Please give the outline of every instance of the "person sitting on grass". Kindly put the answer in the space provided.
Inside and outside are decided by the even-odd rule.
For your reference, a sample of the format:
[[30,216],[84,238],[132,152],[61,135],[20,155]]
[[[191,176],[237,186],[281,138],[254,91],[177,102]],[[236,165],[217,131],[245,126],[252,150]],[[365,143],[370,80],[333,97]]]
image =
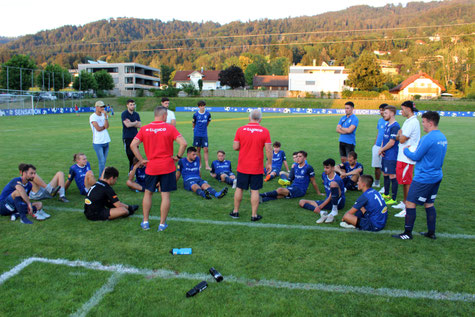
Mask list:
[[65,192],[67,190],[74,179],[81,195],[86,195],[90,187],[96,183],[96,180],[92,171],[89,163],[85,154],[83,153],[77,153],[72,157],[75,164],[70,167],[69,172],[68,178],[65,184]]
[[362,191],[362,195],[357,200],[350,210],[346,212],[342,219],[340,226],[344,228],[356,228],[367,231],[379,231],[385,228],[387,220],[387,205],[379,192],[372,188],[373,182],[373,177],[369,175],[360,175],[358,182],[358,189]]
[[[323,161],[324,171],[322,174],[322,179],[326,194],[326,199],[317,201],[309,200],[300,200],[299,203],[300,207],[310,210],[316,213],[320,213],[320,217],[316,222],[317,224],[326,223],[332,223],[339,210],[343,209],[345,204],[345,189],[343,181],[335,171],[335,161],[331,158]],[[331,210],[330,214],[327,213]]]
[[353,151],[348,152],[348,157],[347,161],[335,167],[335,171],[342,179],[347,190],[358,190],[357,184],[359,178],[363,173],[364,168],[362,164],[357,161],[357,153]]
[[227,186],[222,190],[220,192],[216,192],[206,181],[201,178],[200,165],[200,160],[197,156],[197,149],[194,147],[188,147],[187,152],[187,156],[182,158],[178,162],[178,169],[176,173],[176,181],[183,175],[184,186],[185,190],[192,191],[198,195],[206,199],[212,199],[211,196],[219,199],[225,196],[228,190]]
[[[145,188],[145,180],[146,176],[145,171],[145,166],[141,164],[140,163],[136,157],[134,157],[133,160],[133,165],[128,175],[128,178],[126,184],[131,190],[135,190],[137,192],[144,192]],[[134,182],[134,178],[135,176],[135,180]]]
[[281,173],[282,166],[284,163],[287,173],[290,173],[288,164],[286,160],[286,156],[284,151],[282,150],[281,149],[281,143],[277,141],[273,143],[273,147],[272,168],[270,172],[263,171],[266,173],[266,178],[265,176],[264,182],[270,181],[271,180]]
[[315,173],[313,167],[306,162],[307,152],[303,151],[299,151],[297,155],[297,164],[293,165],[290,174],[289,180],[292,181],[292,185],[285,188],[281,187],[273,191],[260,194],[260,203],[266,202],[272,200],[283,198],[296,198],[301,197],[305,195],[308,188],[309,183],[311,182],[317,194],[321,196],[321,194],[315,180]]
[[[40,176],[36,173],[32,183],[32,189],[29,194],[29,199],[36,200],[49,199],[53,197],[59,192],[59,201],[66,203],[70,201],[65,197],[65,187],[64,174],[62,171],[58,171],[47,185]],[[23,166],[26,163],[21,163],[19,167],[20,175]],[[49,218],[49,215],[46,217]],[[47,215],[45,212],[45,216]]]
[[[280,178],[278,181],[278,183],[282,186],[289,186],[291,183],[288,179],[290,175],[290,172],[286,172],[282,171],[280,173]],[[293,161],[292,165],[290,169],[292,169],[296,164],[297,166],[297,156],[299,152],[294,152],[293,155]]]
[[232,171],[231,164],[230,160],[225,160],[225,153],[222,149],[217,152],[217,160],[212,162],[211,167],[210,175],[218,180],[226,183],[230,185],[234,188],[236,188],[236,184],[237,182],[236,177]]
[[134,212],[138,209],[138,205],[127,205],[119,201],[118,197],[112,188],[112,186],[116,184],[119,174],[118,170],[113,167],[106,167],[103,173],[103,177],[90,188],[85,198],[84,213],[87,219],[94,221],[115,219],[121,217],[126,217],[134,214]]

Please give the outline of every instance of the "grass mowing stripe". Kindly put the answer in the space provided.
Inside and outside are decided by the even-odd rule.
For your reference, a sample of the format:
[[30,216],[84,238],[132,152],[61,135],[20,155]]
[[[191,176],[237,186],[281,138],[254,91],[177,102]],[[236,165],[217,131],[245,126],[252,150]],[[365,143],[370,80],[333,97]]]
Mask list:
[[[475,294],[465,293],[441,292],[433,290],[429,291],[415,291],[399,289],[363,287],[359,287],[344,285],[336,285],[317,283],[297,283],[274,280],[259,280],[236,277],[232,276],[225,276],[224,281],[229,281],[245,285],[249,287],[265,287],[296,290],[313,290],[336,293],[356,293],[366,295],[371,295],[389,297],[417,299],[443,300],[454,301],[475,302]],[[31,263],[37,262],[68,266],[73,267],[83,267],[88,269],[112,272],[116,272],[109,280],[96,294],[100,294],[103,289],[101,297],[112,290],[108,290],[117,283],[115,275],[131,274],[142,275],[149,277],[170,278],[176,278],[194,280],[202,280],[213,281],[210,275],[171,271],[162,269],[158,270],[142,269],[120,265],[104,265],[100,262],[72,261],[64,259],[52,259],[33,257],[25,260],[14,268],[17,270],[16,274]],[[112,285],[107,287],[110,283]]]
[[[186,218],[168,217],[166,221],[173,221],[206,224],[230,226],[242,226],[254,228],[264,228],[285,229],[308,230],[329,231],[370,234],[396,234],[401,233],[401,231],[393,230],[383,230],[376,232],[365,231],[359,230],[320,226],[295,225],[264,223],[256,223],[232,221],[223,221],[200,219]],[[443,233],[437,233],[437,236],[452,239],[475,239],[475,235]],[[49,209],[61,211],[76,212],[83,212],[83,209],[73,208],[53,207],[52,205]],[[156,220],[160,220],[160,216],[149,216],[150,219]],[[135,218],[141,218],[143,217],[138,214],[131,216]]]
[[89,312],[93,308],[98,304],[99,304],[103,297],[108,293],[112,292],[115,286],[118,282],[123,274],[116,271],[108,280],[106,284],[105,284],[98,290],[95,293],[76,313],[69,315],[75,317],[85,317]]

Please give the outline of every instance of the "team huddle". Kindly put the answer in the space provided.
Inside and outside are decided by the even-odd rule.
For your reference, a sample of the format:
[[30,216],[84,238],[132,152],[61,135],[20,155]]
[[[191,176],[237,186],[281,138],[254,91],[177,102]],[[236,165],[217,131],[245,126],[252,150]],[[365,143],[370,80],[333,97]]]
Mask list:
[[[143,230],[150,229],[149,217],[152,206],[152,195],[157,192],[161,195],[159,232],[168,228],[166,221],[171,204],[170,193],[177,190],[177,182],[182,176],[184,189],[204,199],[221,199],[227,195],[230,185],[234,190],[234,209],[228,214],[233,218],[238,218],[244,191],[251,190],[251,221],[259,221],[263,217],[257,213],[259,205],[274,200],[299,198],[298,206],[318,214],[317,224],[333,223],[341,210],[345,208],[347,191],[362,191],[361,195],[343,216],[340,223],[342,228],[379,231],[385,227],[388,217],[388,205],[402,210],[394,216],[405,217],[405,231],[392,237],[405,240],[412,239],[412,232],[416,216],[416,204],[425,206],[428,230],[422,233],[425,237],[435,239],[436,212],[434,203],[442,178],[442,167],[447,148],[447,138],[438,130],[439,116],[437,112],[427,111],[422,116],[422,126],[427,135],[421,138],[417,110],[411,101],[402,102],[401,113],[406,119],[402,128],[395,119],[396,107],[384,103],[379,107],[381,116],[377,124],[378,133],[372,149],[372,164],[375,176],[365,174],[356,152],[356,132],[359,124],[352,101],[345,104],[345,114],[339,121],[336,128],[339,138],[340,165],[331,158],[322,161],[321,180],[325,192],[320,192],[315,176],[316,170],[308,163],[307,152],[303,150],[292,153],[293,162],[289,165],[280,141],[272,143],[269,131],[261,125],[262,114],[259,108],[249,112],[249,123],[237,129],[232,148],[240,153],[235,174],[224,150],[218,150],[216,160],[209,164],[208,128],[212,115],[206,110],[204,101],[197,102],[199,110],[193,115],[193,142],[191,147],[177,129],[175,114],[169,110],[169,100],[163,97],[161,105],[154,110],[154,121],[143,126],[133,100],[128,100],[126,110],[122,113],[123,141],[129,164],[129,171],[126,183],[130,190],[143,193],[143,220],[140,225]],[[89,119],[93,135],[93,147],[98,157],[100,178],[97,180],[84,153],[76,153],[66,181],[62,172],[58,172],[47,185],[36,172],[35,166],[23,163],[19,165],[20,176],[11,180],[0,193],[0,215],[10,216],[12,221],[18,219],[25,224],[32,224],[27,215],[41,221],[51,217],[44,210],[41,200],[56,197],[63,203],[69,202],[65,195],[71,183],[75,182],[80,194],[85,196],[84,213],[88,220],[108,220],[133,215],[139,206],[122,203],[113,189],[120,173],[115,167],[105,167],[110,139],[107,131],[109,125],[104,103],[98,100],[95,111]],[[201,177],[202,166],[214,179],[225,184],[219,191]],[[272,191],[260,193],[263,183],[277,179],[280,186]],[[303,199],[310,184],[322,200]],[[403,185],[404,199],[398,204],[396,200],[399,185]],[[379,192],[380,183],[381,171],[383,175],[383,188]],[[179,143],[178,152],[174,154],[174,142]],[[146,156],[140,151],[142,146]]]

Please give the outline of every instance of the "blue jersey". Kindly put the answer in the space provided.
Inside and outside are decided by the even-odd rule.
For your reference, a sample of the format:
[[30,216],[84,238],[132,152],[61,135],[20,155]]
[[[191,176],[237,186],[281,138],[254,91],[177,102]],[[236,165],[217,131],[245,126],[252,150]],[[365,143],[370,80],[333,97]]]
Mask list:
[[394,145],[389,149],[387,149],[384,153],[383,159],[388,160],[397,160],[398,151],[398,147],[399,141],[396,140],[397,135],[399,130],[400,130],[400,126],[398,122],[396,120],[394,123],[390,125],[389,123],[386,125],[384,133],[382,147],[384,147],[391,139],[395,141]]
[[306,163],[303,167],[300,167],[297,163],[293,166],[289,175],[289,180],[293,181],[292,182],[292,187],[297,187],[306,192],[311,178],[315,177],[315,173],[313,167]]
[[21,177],[17,177],[15,178],[14,178],[5,186],[0,195],[0,201],[2,201],[5,199],[16,190],[16,185],[21,185],[25,190],[28,196],[32,188],[32,184],[29,181],[25,184],[22,183],[22,181]]
[[[135,172],[135,182],[142,186],[144,189],[145,187],[145,179],[146,175],[145,172],[146,167],[145,166],[143,167],[138,167]],[[132,171],[133,169],[133,165],[132,168],[129,170]]]
[[78,188],[80,192],[85,194],[87,192],[85,188],[84,182],[86,175],[87,172],[91,170],[90,164],[88,161],[85,166],[81,167],[76,164],[72,165],[69,170],[69,173],[68,180],[71,181],[74,179]]
[[383,229],[385,227],[387,220],[387,207],[385,202],[380,193],[372,188],[370,188],[363,193],[356,201],[353,207],[359,210],[363,207],[366,209],[365,216],[369,217],[370,220],[376,230],[375,231]]
[[415,181],[426,184],[431,184],[436,183],[443,178],[442,167],[447,149],[447,140],[444,134],[438,130],[434,130],[422,137],[415,152],[411,152],[408,148],[404,148],[404,153],[408,158],[413,160],[416,162],[415,169],[415,175],[413,179]]
[[[348,161],[344,163],[343,162],[343,166],[346,172],[347,173],[351,172],[359,168],[361,168],[361,173],[360,171],[359,175],[362,175],[364,170],[363,165],[357,161],[354,167],[351,167],[350,163]],[[350,178],[352,177],[350,176],[346,176]]]
[[222,161],[216,160],[212,162],[211,167],[211,173],[213,173],[219,175],[225,173],[223,174],[228,174],[232,173],[231,161],[227,160]]
[[202,115],[198,110],[193,116],[193,123],[195,124],[194,131],[194,136],[197,137],[206,137],[208,136],[207,132],[207,128],[208,124],[211,120],[211,114],[207,111],[205,111]]
[[377,127],[378,132],[376,140],[375,145],[380,146],[381,146],[383,139],[385,128],[387,123],[388,122],[383,119],[385,118],[381,118],[378,120]]
[[322,179],[326,194],[327,199],[331,194],[331,189],[330,185],[332,181],[338,182],[337,183],[340,189],[341,193],[340,197],[345,197],[345,188],[344,183],[338,174],[335,173],[335,175],[333,179],[329,179],[328,175],[326,175],[323,171],[322,175]]
[[178,170],[180,171],[184,181],[190,180],[193,179],[200,179],[200,171],[199,167],[200,165],[200,161],[199,157],[195,157],[197,158],[192,162],[189,162],[186,156],[185,158],[180,159],[178,163]]
[[274,170],[280,171],[282,167],[284,161],[286,161],[286,156],[284,151],[283,150],[279,150],[278,154],[273,151],[272,165],[272,169]]
[[348,128],[352,125],[356,126],[352,133],[348,134],[340,134],[340,136],[339,141],[342,142],[356,145],[356,140],[355,135],[359,122],[358,117],[357,119],[356,115],[352,114],[351,116],[347,117],[346,115],[342,117],[339,121],[338,125],[341,125],[342,128]]

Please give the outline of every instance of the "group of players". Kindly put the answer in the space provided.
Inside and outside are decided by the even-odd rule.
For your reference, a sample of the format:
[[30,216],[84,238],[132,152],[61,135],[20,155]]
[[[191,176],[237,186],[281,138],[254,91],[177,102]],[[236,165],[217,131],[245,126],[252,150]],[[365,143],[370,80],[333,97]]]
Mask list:
[[[345,103],[345,114],[339,121],[336,130],[340,135],[340,165],[330,158],[324,161],[321,178],[326,193],[321,193],[316,182],[314,168],[307,162],[307,151],[293,152],[293,162],[290,168],[280,142],[274,142],[272,154],[266,153],[271,168],[265,169],[261,176],[267,182],[278,177],[279,189],[259,194],[259,204],[281,198],[299,198],[305,196],[310,182],[317,195],[325,195],[324,199],[315,201],[303,199],[299,200],[299,206],[321,215],[316,223],[332,223],[340,210],[345,207],[345,191],[350,190],[359,190],[363,192],[351,209],[343,216],[340,227],[374,231],[382,230],[386,226],[388,205],[396,204],[398,184],[404,184],[404,200],[396,206],[403,209],[397,216],[406,216],[405,232],[394,237],[402,239],[412,239],[412,229],[415,218],[415,204],[425,204],[429,230],[424,235],[435,240],[435,210],[433,205],[442,176],[441,169],[446,150],[447,141],[437,128],[439,117],[436,112],[427,112],[422,117],[424,131],[430,133],[420,141],[420,129],[416,114],[417,110],[411,101],[405,101],[401,107],[403,116],[407,118],[401,130],[395,118],[396,107],[385,104],[380,105],[381,118],[378,122],[378,134],[373,147],[372,165],[375,169],[375,182],[372,176],[363,174],[364,168],[357,160],[355,135],[359,122],[353,111],[355,105],[351,102]],[[149,143],[143,135],[151,131],[155,134],[166,130],[167,125],[176,126],[175,114],[168,109],[170,100],[163,97],[161,117],[155,111],[155,117],[165,119],[152,122],[142,134],[140,116],[135,110],[135,100],[128,100],[126,110],[122,113],[123,139],[130,170],[126,184],[132,190],[144,193],[143,205],[144,217],[141,227],[149,230],[148,218],[151,206],[151,196],[153,192],[162,191],[162,213],[170,203],[166,193],[175,189],[178,178],[183,177],[184,188],[206,199],[221,198],[227,194],[228,188],[217,191],[201,177],[201,148],[203,148],[204,164],[212,177],[233,187],[238,189],[242,198],[242,186],[233,172],[230,161],[225,159],[225,151],[219,150],[216,159],[209,166],[208,137],[207,128],[211,121],[211,114],[205,109],[206,103],[202,101],[198,102],[198,110],[193,116],[194,144],[188,148],[183,158],[187,143],[174,127],[172,132],[171,143],[155,144]],[[131,215],[138,209],[138,205],[127,205],[119,201],[112,187],[117,181],[119,173],[115,167],[106,167],[97,182],[85,154],[76,153],[66,183],[62,172],[57,173],[48,185],[36,173],[36,168],[30,164],[19,164],[20,176],[11,180],[0,195],[0,215],[11,215],[12,220],[19,218],[22,223],[32,223],[25,215],[30,214],[39,221],[50,217],[42,208],[42,202],[31,203],[30,199],[39,200],[52,197],[59,193],[59,201],[66,202],[65,192],[74,179],[81,194],[86,196],[84,208],[85,216],[90,220],[108,220]],[[142,142],[148,156],[162,153],[160,147],[173,149],[173,141],[179,142],[181,155],[174,157],[179,170],[170,177],[160,177],[150,180],[151,175],[160,175],[164,169],[176,170],[174,165],[153,166],[141,156],[138,146]],[[381,169],[384,176],[384,187],[381,194],[372,187],[379,187]],[[253,206],[252,221],[258,221],[263,217],[257,214],[257,207]],[[98,101],[95,112],[100,114],[104,103]],[[164,231],[167,226],[162,218],[158,231]],[[413,168],[416,162],[416,177],[412,180]],[[237,218],[238,214],[234,209],[229,216]],[[265,143],[266,151],[270,141],[270,136]],[[262,118],[259,110],[259,120],[254,120],[258,124]],[[252,124],[255,113],[249,117]],[[153,167],[160,172],[150,172]],[[250,180],[252,197],[253,185]],[[150,128],[156,122],[156,127]]]

